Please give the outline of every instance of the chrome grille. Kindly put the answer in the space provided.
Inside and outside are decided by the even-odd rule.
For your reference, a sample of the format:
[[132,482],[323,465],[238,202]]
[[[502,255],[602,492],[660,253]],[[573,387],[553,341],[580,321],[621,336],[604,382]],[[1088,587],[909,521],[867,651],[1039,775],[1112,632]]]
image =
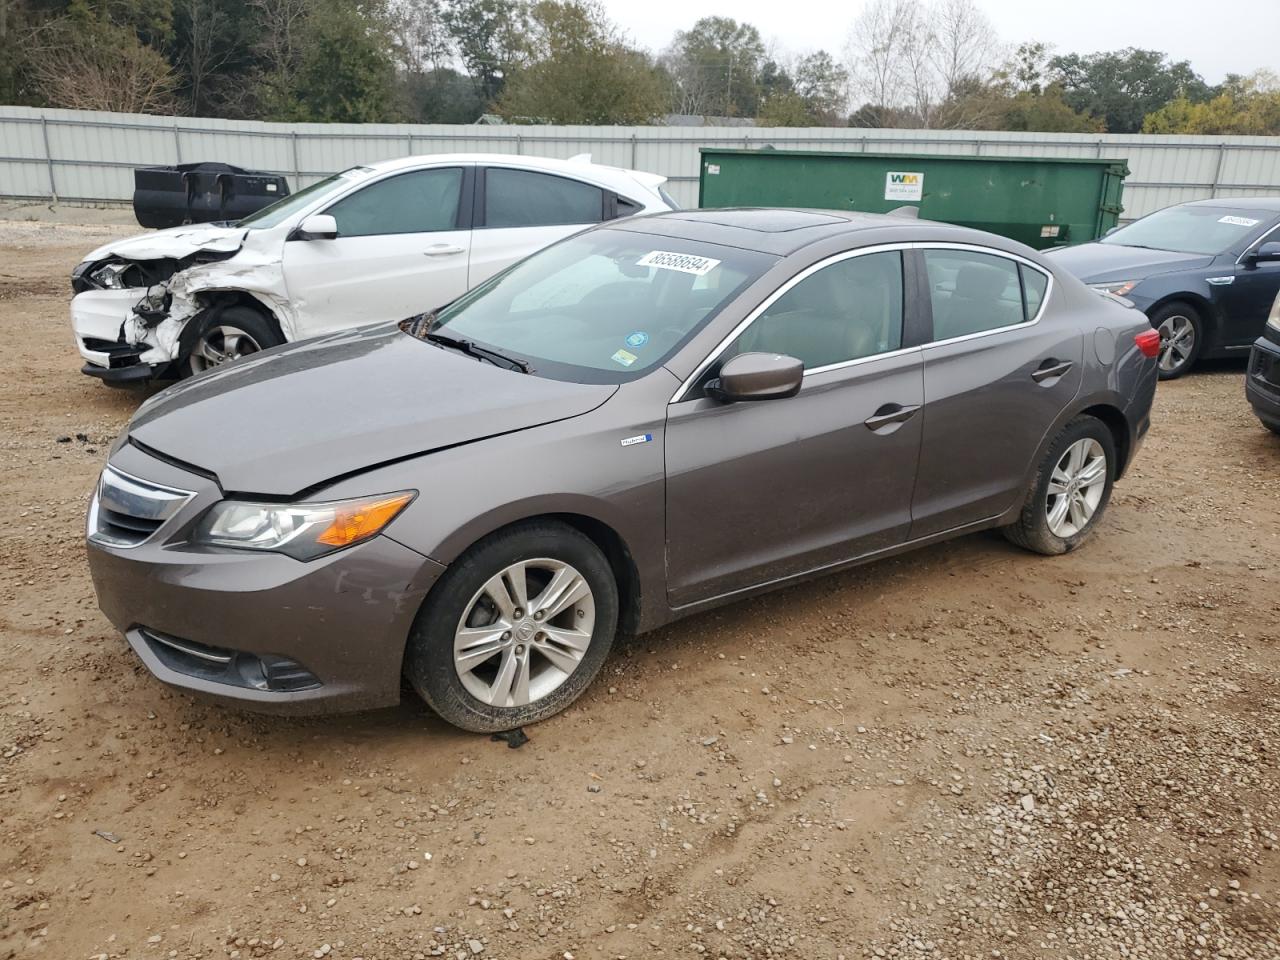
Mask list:
[[135,546],[147,540],[193,497],[195,493],[139,479],[109,466],[104,469],[90,506],[88,527],[90,538],[115,546]]

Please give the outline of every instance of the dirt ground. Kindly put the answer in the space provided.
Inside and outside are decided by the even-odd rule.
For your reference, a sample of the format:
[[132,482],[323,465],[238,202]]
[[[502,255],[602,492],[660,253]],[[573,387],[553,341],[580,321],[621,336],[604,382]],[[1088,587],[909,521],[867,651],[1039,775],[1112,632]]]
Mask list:
[[141,395],[108,389],[80,375],[67,321],[68,272],[85,251],[127,227],[0,222],[0,322],[6,342],[0,396],[0,958],[530,958],[1247,958],[1280,958],[1280,512],[1280,440],[1260,429],[1242,397],[1242,364],[1220,365],[1160,388],[1153,432],[1094,539],[1076,554],[1047,560],[1020,552],[993,534],[970,537],[698,617],[624,645],[575,708],[532,729],[520,750],[448,728],[411,699],[380,713],[303,722],[259,717],[201,703],[160,686],[97,611],[81,548],[86,498],[107,450]]

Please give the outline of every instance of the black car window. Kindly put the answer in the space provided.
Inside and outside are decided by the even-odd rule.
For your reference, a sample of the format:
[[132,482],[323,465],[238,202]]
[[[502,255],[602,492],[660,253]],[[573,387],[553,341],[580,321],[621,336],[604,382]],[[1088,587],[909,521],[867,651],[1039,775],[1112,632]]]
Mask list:
[[338,201],[325,211],[336,218],[339,237],[352,237],[445,231],[456,229],[463,172],[459,167],[408,172],[376,182]]
[[1025,314],[1026,320],[1032,320],[1039,312],[1047,291],[1048,279],[1046,275],[1039,270],[1023,265],[1018,265],[1022,279]]
[[1100,240],[1102,244],[1156,249],[1203,255],[1215,255],[1242,248],[1274,219],[1276,213],[1223,205],[1205,205],[1191,203],[1165,208],[1118,229]]
[[891,251],[852,257],[833,263],[802,279],[766,308],[721,356],[723,360],[740,353],[757,352],[775,353],[795,357],[811,369],[891,351],[902,346],[903,274],[901,252]]
[[938,249],[924,251],[931,296],[935,342],[1015,325],[1026,321],[1018,263],[997,255],[961,250]]
[[519,227],[594,223],[603,220],[603,192],[600,188],[562,177],[528,171],[498,168],[489,168],[486,173],[484,209],[486,227]]
[[642,210],[642,206],[637,203],[620,196],[617,199],[617,218],[634,215],[638,213]]

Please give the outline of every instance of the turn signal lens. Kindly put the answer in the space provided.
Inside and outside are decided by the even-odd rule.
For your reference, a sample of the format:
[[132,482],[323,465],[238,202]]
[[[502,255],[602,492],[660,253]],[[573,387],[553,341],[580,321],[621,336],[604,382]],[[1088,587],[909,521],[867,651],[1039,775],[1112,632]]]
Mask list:
[[347,546],[374,535],[390,522],[412,498],[412,493],[401,493],[383,499],[338,505],[333,522],[316,537],[316,542],[337,548]]
[[1134,339],[1137,346],[1144,356],[1148,358],[1154,358],[1158,356],[1161,342],[1161,336],[1158,330],[1152,329],[1137,333]]

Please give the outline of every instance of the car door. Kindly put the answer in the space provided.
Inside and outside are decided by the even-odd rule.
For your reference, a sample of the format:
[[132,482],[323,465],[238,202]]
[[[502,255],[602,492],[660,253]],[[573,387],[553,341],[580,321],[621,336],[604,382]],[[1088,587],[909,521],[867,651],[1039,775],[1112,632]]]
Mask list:
[[[766,300],[696,374],[669,407],[666,432],[668,594],[676,607],[792,576],[901,543],[907,537],[920,438],[923,385],[920,349],[903,345],[904,297],[902,250],[874,249],[844,254],[805,270]],[[801,392],[789,399],[723,404],[706,397],[702,388],[727,358],[746,352],[772,352],[800,358],[806,367]]]
[[333,215],[339,229],[336,239],[287,240],[283,259],[286,287],[298,310],[300,336],[309,336],[379,320],[397,320],[441,306],[466,292],[469,242],[468,166],[455,165],[409,171],[375,181],[340,199],[321,212]]
[[1263,242],[1280,240],[1280,224],[1273,223],[1245,250],[1227,276],[1232,277],[1222,290],[1222,327],[1218,340],[1218,347],[1247,349],[1262,332],[1273,302],[1280,291],[1280,261],[1252,259],[1251,255]]
[[477,220],[473,237],[469,268],[469,285],[476,286],[527,255],[604,219],[609,194],[600,187],[566,177],[536,171],[500,166],[482,167],[476,198]]
[[1073,324],[1052,323],[1045,304],[1052,295],[1050,274],[1032,263],[982,248],[963,245],[939,245],[917,251],[929,288],[933,340],[923,348],[925,405],[919,473],[912,505],[911,540],[927,537],[996,516],[1008,509],[1022,493],[1026,478],[1042,439],[1066,405],[1075,397],[1082,381],[1084,331]]

